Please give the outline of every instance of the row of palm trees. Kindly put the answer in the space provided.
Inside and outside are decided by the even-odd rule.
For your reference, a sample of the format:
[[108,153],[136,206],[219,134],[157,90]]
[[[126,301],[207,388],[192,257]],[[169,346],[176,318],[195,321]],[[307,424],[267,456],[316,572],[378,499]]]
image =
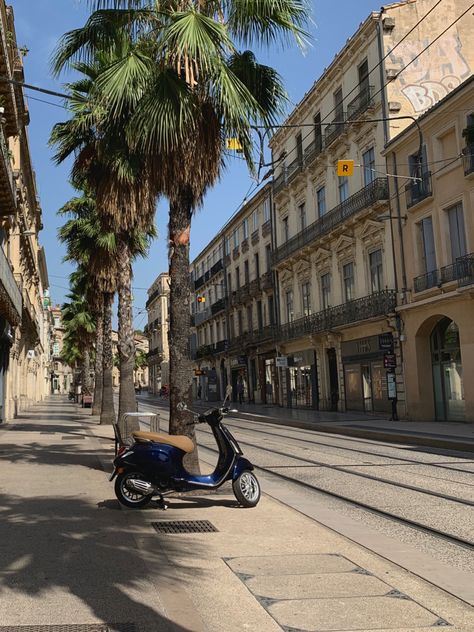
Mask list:
[[[229,138],[237,138],[242,148],[242,154],[253,172],[253,126],[272,127],[283,113],[287,100],[280,77],[273,69],[258,62],[250,47],[261,50],[274,44],[305,43],[309,10],[306,0],[88,0],[94,10],[84,26],[63,35],[52,61],[55,74],[72,67],[80,76],[75,82],[68,84],[70,119],[55,126],[52,137],[58,163],[73,156],[72,179],[94,200],[100,225],[121,255],[113,261],[114,275],[102,274],[101,257],[91,254],[90,271],[95,270],[102,287],[103,319],[107,321],[113,290],[119,293],[119,331],[122,380],[132,372],[134,355],[131,293],[130,289],[132,248],[129,236],[151,234],[158,197],[165,196],[169,203],[170,344],[170,433],[194,434],[183,413],[177,409],[178,402],[190,403],[192,375],[188,341],[190,320],[189,243],[192,214],[201,206],[206,193],[218,180],[226,164],[225,142]],[[133,383],[128,380],[120,396],[119,415],[134,400]],[[107,248],[102,256],[112,258]],[[116,287],[108,281],[113,277]]]

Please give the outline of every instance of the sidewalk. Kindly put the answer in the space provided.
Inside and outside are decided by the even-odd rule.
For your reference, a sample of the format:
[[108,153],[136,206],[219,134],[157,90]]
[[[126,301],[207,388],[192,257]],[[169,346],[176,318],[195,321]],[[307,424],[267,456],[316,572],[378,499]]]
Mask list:
[[[438,448],[474,452],[474,423],[390,421],[385,418],[354,412],[343,413],[302,409],[293,409],[274,406],[232,403],[232,407],[238,408],[238,412],[231,415],[237,418],[277,424],[324,432],[388,442],[418,445]],[[168,407],[168,401],[143,393],[139,402]],[[196,400],[194,406],[204,410],[219,403]]]
[[[231,632],[246,630],[257,632],[388,630],[392,632],[427,631],[434,626],[449,625],[452,632],[474,632],[474,608],[444,592],[265,494],[257,508],[249,510],[238,507],[229,487],[214,494],[173,498],[166,513],[153,508],[137,511],[120,509],[107,475],[113,454],[112,428],[97,425],[97,419],[57,395],[8,426],[0,427],[1,510],[0,531],[0,598],[1,630],[21,632],[16,626],[36,626],[27,632],[47,632],[42,626],[79,626],[67,632],[114,630],[120,632],[192,631]],[[155,531],[152,522],[207,519],[218,531],[169,535]],[[269,483],[270,494],[278,495]]]

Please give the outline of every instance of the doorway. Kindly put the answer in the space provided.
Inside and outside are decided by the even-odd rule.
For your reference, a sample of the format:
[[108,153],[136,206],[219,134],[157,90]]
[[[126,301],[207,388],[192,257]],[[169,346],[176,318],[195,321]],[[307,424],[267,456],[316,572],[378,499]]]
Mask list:
[[445,316],[437,324],[433,330],[430,338],[434,396],[436,420],[441,421],[465,421],[465,404],[461,352],[458,326],[455,322]]
[[329,380],[330,398],[330,410],[335,412],[338,410],[339,392],[338,376],[337,361],[336,349],[332,347],[327,349],[328,365]]

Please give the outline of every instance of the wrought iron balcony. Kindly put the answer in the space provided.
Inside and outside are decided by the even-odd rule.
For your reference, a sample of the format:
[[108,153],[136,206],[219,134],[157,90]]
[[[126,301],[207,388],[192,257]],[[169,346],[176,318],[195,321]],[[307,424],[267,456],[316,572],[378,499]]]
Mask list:
[[388,184],[386,178],[378,178],[331,210],[278,248],[274,253],[272,259],[274,265],[276,265],[315,240],[331,231],[350,217],[378,202],[388,199]]
[[456,259],[453,263],[438,269],[433,270],[415,278],[413,284],[415,293],[420,292],[435,287],[440,287],[444,284],[457,281],[459,286],[469,285],[474,282],[474,253]]
[[340,326],[385,315],[393,312],[396,305],[396,292],[392,290],[384,290],[365,297],[338,305],[280,326],[278,333],[278,340],[282,342],[287,341],[303,336],[327,331]]
[[408,209],[432,195],[432,187],[431,172],[427,172],[422,175],[420,179],[410,183],[405,187],[406,197],[406,205]]
[[304,161],[305,165],[311,164],[316,157],[322,152],[323,148],[323,139],[322,135],[318,135],[306,148],[304,152]]
[[436,269],[429,272],[423,274],[416,277],[413,282],[414,288],[415,293],[423,291],[440,285],[440,275],[439,270]]
[[287,183],[291,182],[302,170],[303,166],[303,156],[299,156],[290,163],[287,169]]
[[196,290],[198,289],[219,272],[223,270],[224,267],[222,258],[220,259],[204,274],[199,277],[199,278],[195,280],[194,285],[194,289]]
[[207,357],[211,357],[215,355],[223,352],[227,350],[228,346],[228,340],[222,340],[212,344],[206,345],[202,345],[197,349],[196,354],[196,359]]
[[223,298],[219,299],[212,304],[211,307],[211,315],[215,315],[224,310],[225,310],[226,306],[226,300],[223,296]]
[[463,157],[464,173],[466,176],[474,172],[474,144],[467,145],[462,151]]
[[342,112],[328,125],[327,126],[325,132],[324,143],[325,149],[333,142],[344,132],[345,128],[345,122],[344,113]]
[[373,98],[374,86],[367,85],[365,86],[361,86],[359,93],[348,105],[347,110],[347,120],[350,121],[357,119],[370,107],[373,105]]
[[14,275],[9,262],[2,248],[0,246],[0,299],[4,306],[4,310],[10,323],[16,325],[20,323],[22,316],[22,304],[23,306],[21,287],[22,289],[22,279],[21,275]]
[[268,325],[266,326],[252,331],[250,335],[250,342],[255,345],[256,344],[260,344],[274,340],[276,336],[277,330],[276,325]]
[[0,210],[0,215],[10,215],[15,213],[17,204],[16,191],[16,185],[14,178],[9,149],[4,134],[2,127],[0,125]]
[[195,325],[198,326],[200,325],[207,320],[212,317],[211,308],[205,308],[204,310],[199,312],[195,313]]

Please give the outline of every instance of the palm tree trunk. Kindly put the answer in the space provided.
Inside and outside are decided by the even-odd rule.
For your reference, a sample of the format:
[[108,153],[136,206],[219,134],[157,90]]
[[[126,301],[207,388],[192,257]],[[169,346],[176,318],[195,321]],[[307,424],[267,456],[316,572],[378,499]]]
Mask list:
[[83,357],[83,392],[91,393],[92,389],[91,379],[90,372],[90,349],[87,345],[84,350]]
[[103,334],[103,384],[102,405],[100,415],[100,424],[111,424],[115,422],[115,413],[113,395],[112,374],[113,362],[112,339],[112,313],[113,293],[104,293]]
[[190,323],[190,306],[191,294],[189,278],[189,240],[192,210],[192,201],[191,196],[184,193],[179,200],[170,204],[169,232],[170,246],[169,260],[170,288],[170,317],[169,338],[170,360],[170,415],[169,430],[170,434],[184,434],[190,437],[196,445],[196,449],[186,457],[186,467],[191,471],[199,471],[199,463],[194,426],[189,424],[190,418],[189,413],[178,410],[178,403],[183,402],[192,408],[192,365],[190,357],[190,345],[189,341]]
[[133,374],[135,361],[135,348],[131,285],[132,277],[130,255],[130,250],[126,238],[119,238],[117,242],[117,251],[119,258],[119,268],[118,291],[119,296],[118,313],[118,345],[120,364],[120,382],[118,419],[121,420],[123,414],[127,412],[135,412],[137,408]]
[[104,306],[103,293],[100,293],[100,304],[96,319],[96,339],[95,350],[96,354],[95,359],[95,387],[93,401],[92,415],[100,415],[102,407],[103,379],[103,326]]

